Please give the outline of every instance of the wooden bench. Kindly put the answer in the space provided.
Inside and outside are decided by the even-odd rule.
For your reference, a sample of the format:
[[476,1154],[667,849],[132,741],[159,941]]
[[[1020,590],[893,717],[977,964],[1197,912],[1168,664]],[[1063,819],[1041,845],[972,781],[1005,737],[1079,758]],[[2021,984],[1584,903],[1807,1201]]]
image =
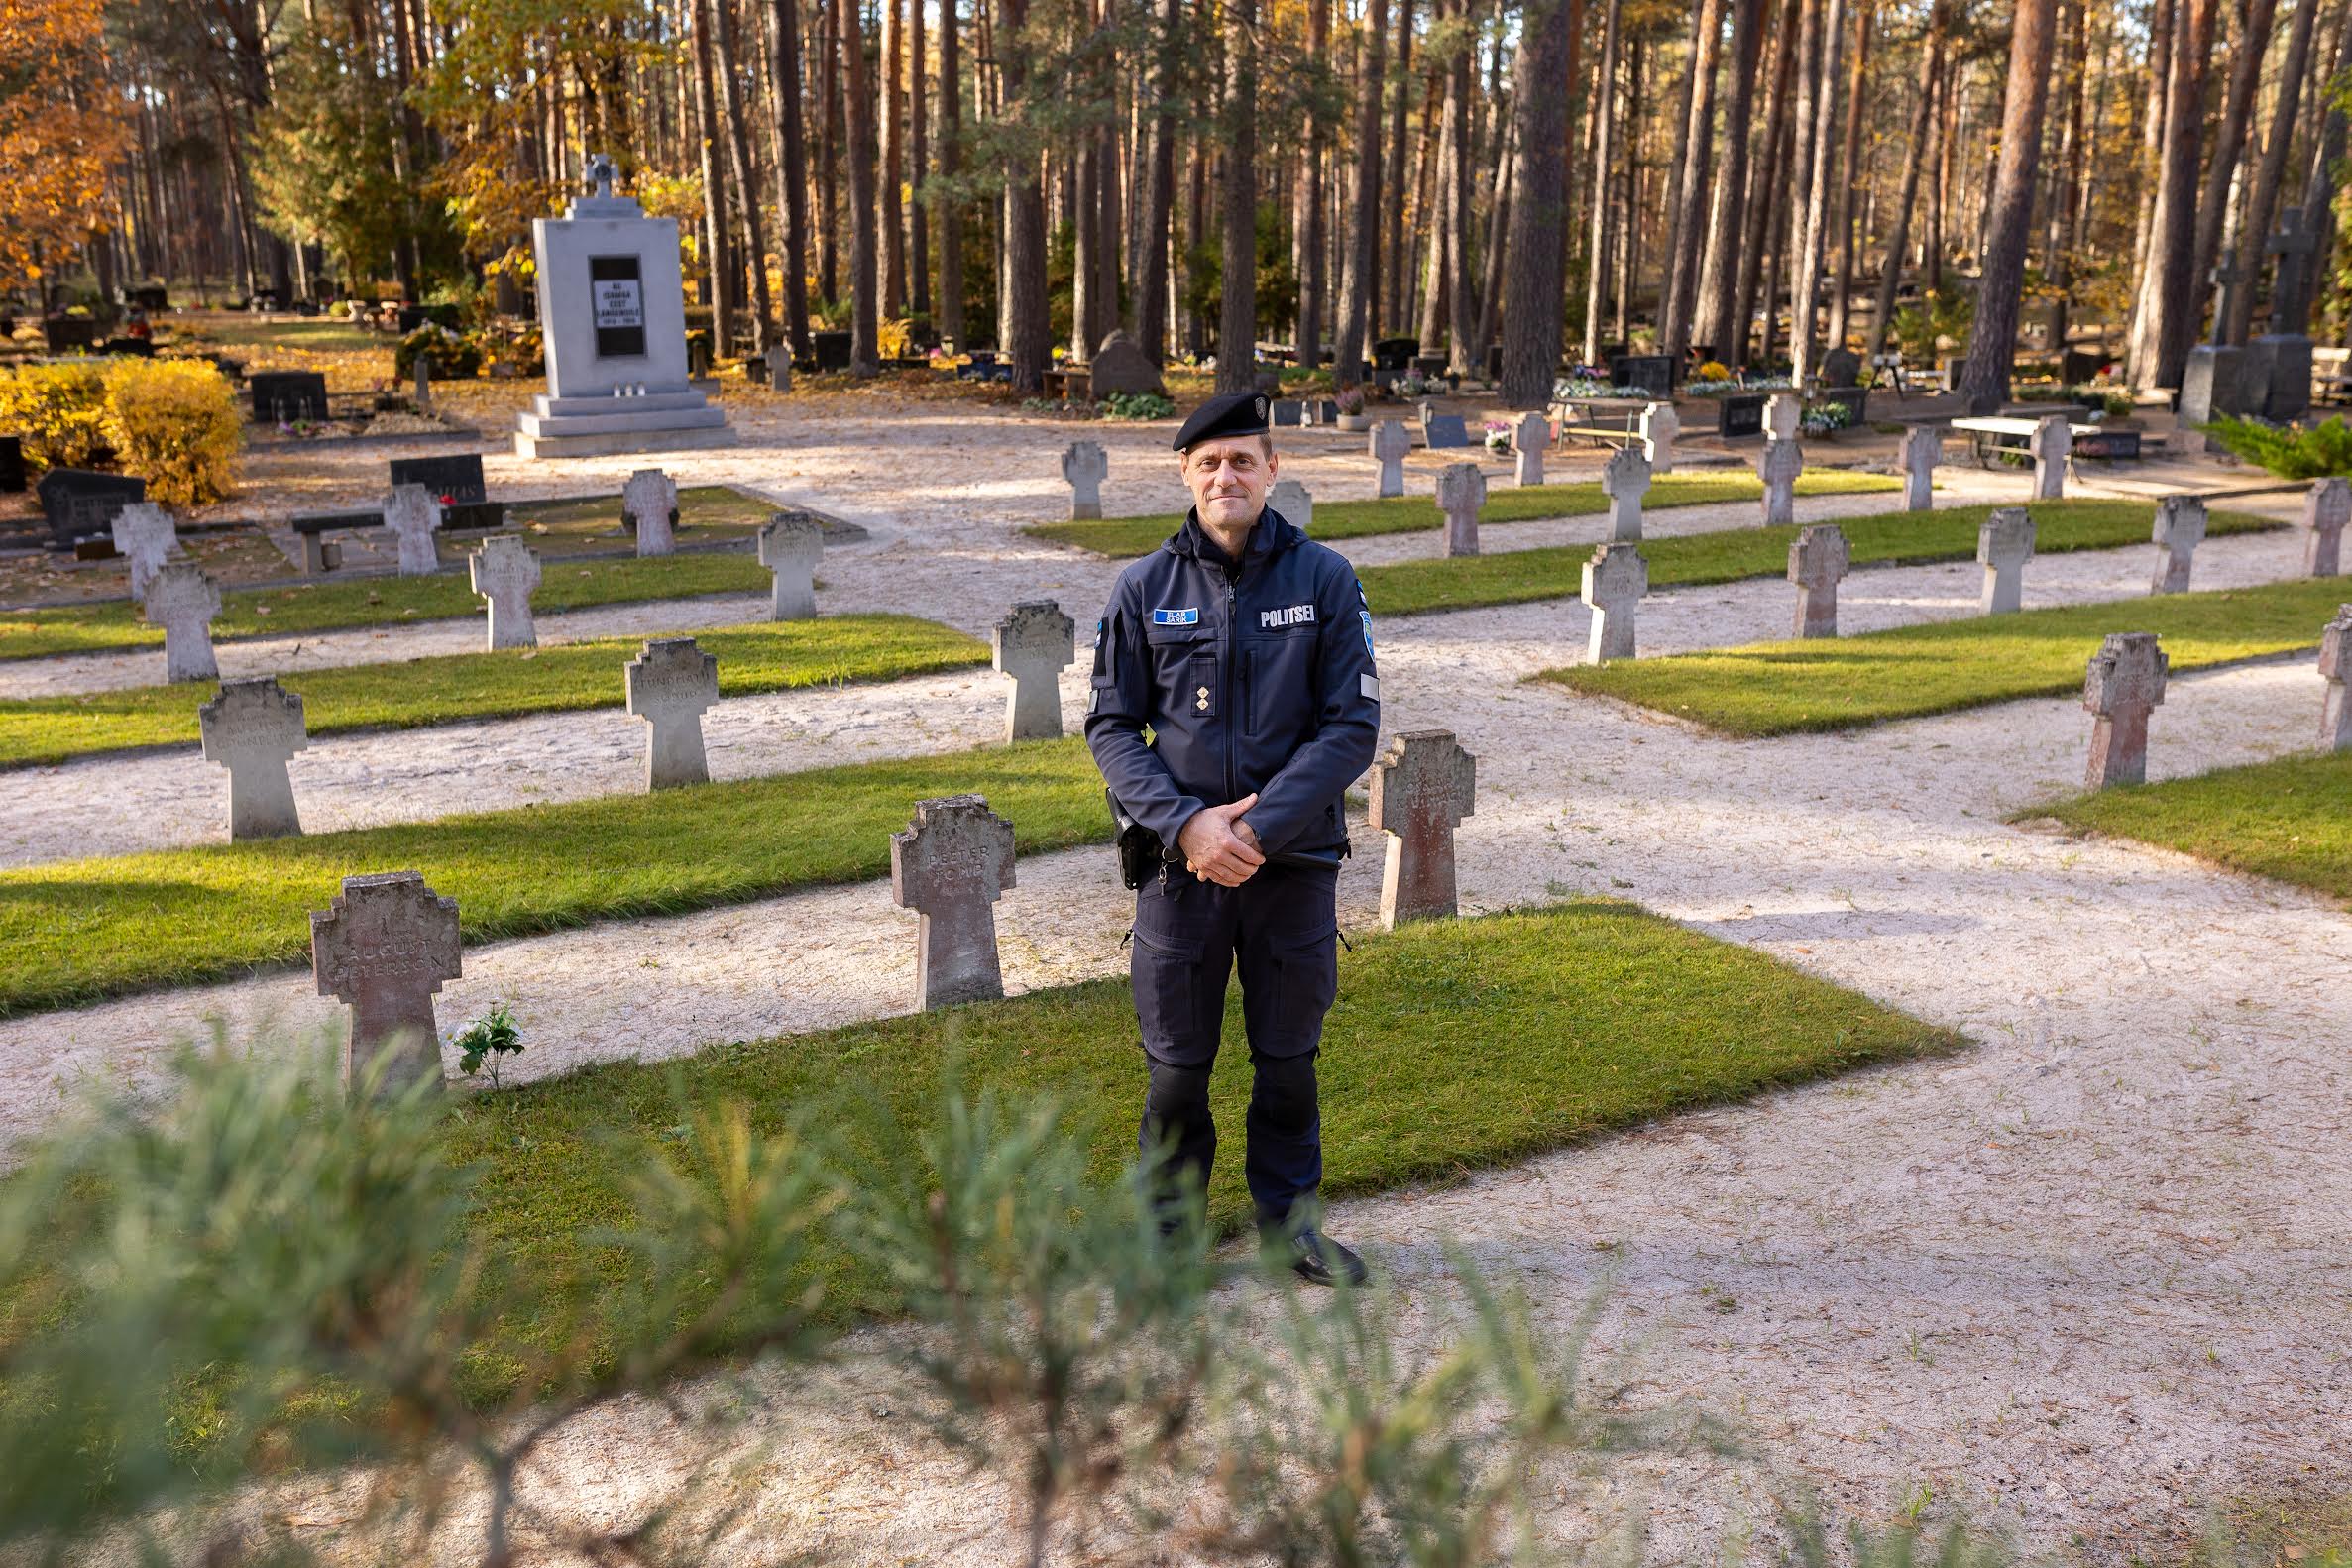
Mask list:
[[1564,447],[1573,439],[1615,449],[1640,441],[1639,421],[1642,405],[1603,409],[1586,400],[1564,400],[1550,404],[1547,413],[1555,431],[1555,442]]

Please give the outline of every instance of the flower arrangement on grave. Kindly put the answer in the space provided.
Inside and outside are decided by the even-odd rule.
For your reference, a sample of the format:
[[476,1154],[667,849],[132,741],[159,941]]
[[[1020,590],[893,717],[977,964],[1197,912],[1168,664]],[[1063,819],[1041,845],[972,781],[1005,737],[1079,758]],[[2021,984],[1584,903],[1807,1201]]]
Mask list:
[[1801,418],[1801,428],[1807,436],[1826,436],[1837,430],[1850,427],[1854,421],[1853,409],[1848,403],[1835,401],[1807,404]]
[[1694,379],[1700,382],[1727,382],[1733,380],[1733,374],[1729,367],[1719,361],[1710,359],[1701,363],[1697,368]]
[[1484,422],[1484,444],[1490,453],[1500,456],[1510,455],[1512,451],[1512,430],[1510,425],[1500,421],[1489,420]]
[[1363,386],[1352,386],[1338,392],[1335,400],[1338,413],[1344,416],[1359,416],[1364,412],[1366,405],[1366,394]]
[[401,380],[409,379],[419,356],[430,358],[434,375],[441,378],[470,379],[480,374],[483,362],[483,348],[478,339],[452,331],[436,322],[427,321],[399,341],[394,350],[394,375]]
[[1396,385],[1398,391],[1402,396],[1415,397],[1425,395],[1434,390],[1434,384],[1416,372],[1407,372],[1399,378]]

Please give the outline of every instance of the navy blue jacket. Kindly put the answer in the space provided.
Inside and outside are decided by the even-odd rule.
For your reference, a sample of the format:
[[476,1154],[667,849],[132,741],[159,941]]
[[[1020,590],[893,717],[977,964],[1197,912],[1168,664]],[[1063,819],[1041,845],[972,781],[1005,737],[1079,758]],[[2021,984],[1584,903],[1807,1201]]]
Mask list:
[[1245,816],[1265,852],[1333,856],[1347,848],[1342,793],[1374,761],[1379,728],[1379,694],[1368,606],[1350,563],[1269,508],[1261,512],[1237,569],[1204,534],[1194,513],[1158,550],[1123,570],[1097,629],[1086,737],[1103,776],[1121,807],[1174,852],[1181,827],[1197,812],[1257,793],[1260,800]]

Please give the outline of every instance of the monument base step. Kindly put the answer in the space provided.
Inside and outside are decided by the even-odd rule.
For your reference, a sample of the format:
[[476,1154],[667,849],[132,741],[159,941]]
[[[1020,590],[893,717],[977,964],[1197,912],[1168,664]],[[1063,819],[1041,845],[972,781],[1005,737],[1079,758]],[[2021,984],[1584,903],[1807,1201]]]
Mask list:
[[513,438],[516,457],[527,459],[571,458],[715,447],[733,444],[737,433],[724,422],[716,425],[665,429],[644,429],[585,434],[540,436],[517,430]]
[[701,391],[683,385],[673,388],[648,390],[645,393],[629,396],[587,396],[553,397],[542,394],[532,398],[531,411],[542,419],[702,409],[708,405],[708,398]]
[[707,404],[699,407],[663,411],[615,409],[601,414],[547,418],[526,410],[516,415],[516,428],[523,433],[540,438],[668,431],[725,425],[724,410]]

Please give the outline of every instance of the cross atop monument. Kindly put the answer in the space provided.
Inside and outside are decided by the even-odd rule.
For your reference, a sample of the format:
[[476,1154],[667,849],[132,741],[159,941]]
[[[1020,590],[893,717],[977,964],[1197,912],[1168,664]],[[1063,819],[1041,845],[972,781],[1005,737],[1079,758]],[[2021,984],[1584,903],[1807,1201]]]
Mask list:
[[2245,275],[2238,266],[2234,252],[2224,248],[2221,257],[2208,276],[2216,291],[2209,342],[2215,347],[2224,346],[2228,322],[2234,313],[2240,284],[2245,280]]
[[2302,206],[2286,208],[2280,217],[2280,226],[2266,244],[2266,252],[2278,258],[2273,285],[2271,333],[2302,334],[2306,329],[2308,316],[2308,259],[2315,248],[2315,237]]
[[613,160],[605,154],[594,154],[587,160],[586,174],[588,193],[601,199],[614,198],[616,169]]

